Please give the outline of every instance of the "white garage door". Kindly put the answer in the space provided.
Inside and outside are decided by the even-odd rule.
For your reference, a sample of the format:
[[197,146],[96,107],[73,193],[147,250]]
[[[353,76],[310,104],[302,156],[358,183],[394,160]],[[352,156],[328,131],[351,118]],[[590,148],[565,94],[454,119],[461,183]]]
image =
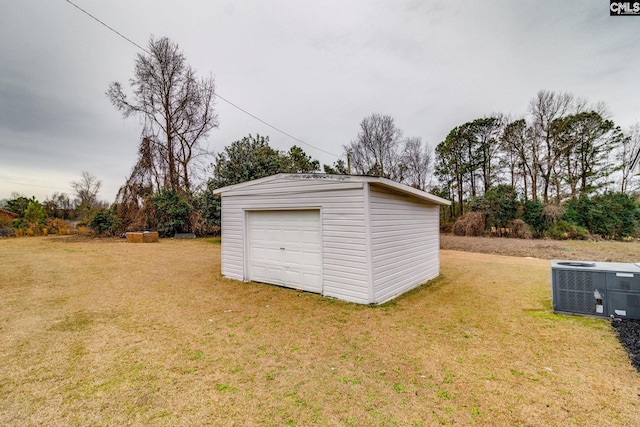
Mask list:
[[322,248],[320,210],[300,210],[298,211],[256,211],[248,213],[248,268],[249,280],[279,285],[322,294]]

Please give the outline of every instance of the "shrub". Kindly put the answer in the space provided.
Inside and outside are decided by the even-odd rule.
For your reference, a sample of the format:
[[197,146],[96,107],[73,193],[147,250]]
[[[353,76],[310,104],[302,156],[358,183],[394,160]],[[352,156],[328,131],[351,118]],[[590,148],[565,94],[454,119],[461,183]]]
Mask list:
[[518,219],[514,219],[511,224],[511,235],[518,238],[525,239],[530,239],[533,237],[529,225],[522,220]]
[[21,218],[14,220],[15,227],[23,231],[17,235],[24,235],[31,236],[42,235],[45,231],[46,212],[43,206],[36,200],[30,200]]
[[189,215],[189,223],[194,234],[199,237],[210,236],[220,236],[220,226],[212,223],[208,221],[197,211],[192,211]]
[[145,194],[144,196],[132,197],[116,205],[111,209],[115,209],[119,220],[121,232],[128,231],[142,231],[156,229],[155,214],[151,197]]
[[463,215],[455,221],[452,228],[453,234],[459,236],[465,236],[466,232],[466,219]]
[[5,219],[4,216],[0,216],[0,237],[14,237],[15,235],[15,228],[12,226],[13,222],[10,218]]
[[550,225],[545,218],[544,213],[545,206],[539,200],[526,200],[523,206],[522,220],[531,227],[536,237],[541,237]]
[[46,222],[46,226],[50,234],[69,235],[72,231],[72,225],[67,221],[63,220],[59,218],[48,218]]
[[181,197],[175,190],[161,190],[152,197],[153,205],[156,213],[157,229],[161,237],[171,237],[177,232],[189,232],[189,215],[191,208],[188,202]]
[[609,193],[602,195],[597,195],[590,199],[586,196],[582,196],[567,203],[567,211],[563,219],[576,225],[587,229],[590,233],[599,235],[609,239],[622,239],[626,237],[636,237],[638,228],[640,224],[640,209],[637,203],[626,194],[618,193]]
[[0,223],[0,238],[3,237],[15,237],[16,235],[16,229],[10,226],[6,225],[1,225]]
[[108,210],[103,208],[94,213],[90,221],[89,225],[98,236],[110,235],[111,236],[119,234],[120,222],[117,213],[117,206],[113,205],[111,209]]
[[27,207],[24,213],[24,219],[28,222],[33,225],[44,225],[47,216],[46,211],[42,205],[37,201],[31,201]]
[[546,236],[558,240],[563,240],[572,239],[585,240],[590,237],[589,231],[584,227],[579,226],[565,220],[561,219],[555,222],[549,229],[546,233]]
[[516,216],[518,204],[516,191],[512,186],[501,184],[487,190],[484,196],[485,203],[485,212],[488,224],[497,230],[498,235],[503,235],[502,231],[507,228],[509,224]]
[[442,223],[440,226],[440,232],[443,233],[452,233],[453,231],[453,226],[454,224],[450,222],[445,222],[447,223]]
[[221,225],[221,203],[219,195],[214,195],[213,192],[217,185],[214,181],[210,181],[207,185],[207,190],[202,192],[195,200],[197,209],[201,216],[206,227],[219,228]]
[[553,205],[545,205],[543,209],[543,219],[549,228],[554,223],[565,215],[565,211],[561,207]]
[[455,235],[466,236],[480,236],[484,235],[486,223],[484,212],[476,211],[464,215],[456,220],[453,226],[453,231]]

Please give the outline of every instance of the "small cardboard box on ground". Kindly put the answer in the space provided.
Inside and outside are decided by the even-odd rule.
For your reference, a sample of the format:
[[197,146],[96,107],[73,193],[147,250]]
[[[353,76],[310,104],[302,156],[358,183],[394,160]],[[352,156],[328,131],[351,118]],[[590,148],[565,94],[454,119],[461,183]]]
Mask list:
[[158,232],[126,232],[126,241],[129,243],[151,243],[159,241],[159,237]]

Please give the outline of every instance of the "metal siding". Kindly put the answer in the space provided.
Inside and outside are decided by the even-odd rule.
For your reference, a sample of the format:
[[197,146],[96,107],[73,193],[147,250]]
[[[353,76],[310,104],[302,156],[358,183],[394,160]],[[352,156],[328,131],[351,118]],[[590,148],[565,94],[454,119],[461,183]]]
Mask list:
[[299,181],[287,180],[285,185],[281,180],[274,180],[267,183],[259,184],[241,189],[229,191],[227,194],[234,196],[241,195],[251,195],[255,194],[255,188],[259,186],[263,194],[287,194],[298,193],[311,194],[316,192],[331,191],[342,191],[346,189],[362,188],[362,183],[358,182],[342,183],[303,181]]
[[[366,269],[366,256],[363,205],[363,192],[361,186],[347,185],[326,185],[332,183],[309,181],[295,181],[272,180],[264,183],[260,183],[240,191],[222,194],[222,274],[233,279],[245,280],[245,240],[243,228],[245,224],[244,211],[256,210],[321,208],[323,241],[323,295],[354,302],[368,303],[368,289],[370,281]],[[295,191],[288,194],[290,184]]]
[[244,222],[242,210],[236,215],[237,209],[232,200],[227,200],[223,198],[224,202],[222,203],[221,214],[221,271],[224,276],[238,280],[244,280],[244,271],[243,264],[244,256],[243,233],[243,224]]
[[374,300],[378,303],[386,301],[439,275],[439,209],[437,205],[417,201],[409,197],[399,195],[380,189],[371,187],[371,215]]

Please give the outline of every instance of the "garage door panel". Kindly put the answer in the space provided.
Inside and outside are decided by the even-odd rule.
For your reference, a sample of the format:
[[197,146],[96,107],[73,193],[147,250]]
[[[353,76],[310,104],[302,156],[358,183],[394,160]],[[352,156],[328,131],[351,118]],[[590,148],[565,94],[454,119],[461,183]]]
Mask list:
[[248,240],[249,248],[248,271],[250,280],[263,282],[321,293],[322,289],[322,276],[321,271],[322,257],[321,223],[319,210],[306,210],[302,211],[262,211],[248,212]]
[[278,240],[281,233],[281,229],[277,229],[271,228],[266,231],[266,236],[265,240],[270,241]]
[[269,248],[259,247],[251,249],[251,253],[250,255],[254,262],[261,263],[259,262],[267,263],[275,261],[280,262],[281,260],[281,255],[280,250]]
[[[305,290],[321,289],[321,276],[318,274],[313,274],[303,273],[299,271],[287,270],[285,269],[284,273],[285,277],[286,286],[297,288]],[[306,287],[300,287],[293,285],[291,285],[297,283],[306,283]]]
[[300,241],[305,243],[302,245],[318,245],[321,241],[321,233],[317,230],[302,230],[299,236]]
[[292,230],[284,229],[282,232],[281,241],[289,244],[296,245],[300,244],[301,240],[301,234],[299,230]]
[[310,269],[318,270],[315,274],[319,274],[319,269],[317,266],[321,264],[322,260],[320,254],[300,253],[300,263],[306,267]]
[[285,252],[284,250],[283,264],[288,267],[291,265],[297,265],[301,263],[301,255],[299,251],[286,250]]
[[285,270],[284,272],[285,276],[285,282],[288,283],[302,283],[304,280],[303,274],[299,271],[290,271],[286,269]]

